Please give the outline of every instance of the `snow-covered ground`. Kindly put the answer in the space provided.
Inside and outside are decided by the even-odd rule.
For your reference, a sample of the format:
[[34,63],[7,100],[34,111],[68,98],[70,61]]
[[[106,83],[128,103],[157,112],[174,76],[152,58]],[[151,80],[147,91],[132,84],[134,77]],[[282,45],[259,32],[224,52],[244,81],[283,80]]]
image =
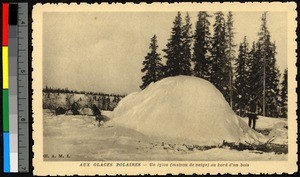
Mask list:
[[[258,116],[257,122],[256,125],[256,129],[257,131],[262,133],[263,134],[269,139],[273,137],[275,137],[273,143],[280,144],[288,144],[288,131],[287,133],[288,128],[287,123],[287,119],[285,118],[275,118]],[[248,118],[241,118],[247,123],[248,123]]]
[[[187,161],[192,160],[208,161],[219,160],[247,160],[251,161],[280,160],[287,160],[287,154],[264,153],[257,151],[244,150],[244,151],[231,150],[226,148],[215,148],[207,150],[189,150],[181,144],[168,144],[152,137],[147,136],[135,130],[116,125],[111,127],[106,126],[102,127],[98,127],[93,116],[76,115],[61,115],[55,116],[48,110],[44,110],[44,115],[43,119],[44,125],[44,154],[47,154],[51,157],[44,160],[56,160],[85,161],[126,160],[154,160],[158,161],[171,160]],[[271,129],[270,133],[276,129],[276,125],[286,123],[286,119],[277,119],[260,117],[257,123],[258,130]],[[69,158],[51,158],[52,154],[57,156],[60,154],[67,156],[68,154]],[[287,141],[287,137],[282,134],[275,134],[282,140]],[[111,112],[103,111],[103,114],[109,117],[111,116]],[[287,134],[287,128],[279,129],[283,131]],[[283,141],[278,143],[285,143]],[[242,119],[246,121],[247,119]]]
[[[214,85],[203,79],[187,76],[176,76],[166,78],[150,85],[142,91],[130,94],[120,101],[114,112],[102,111],[109,118],[101,128],[97,126],[94,116],[80,115],[63,115],[55,116],[48,110],[44,110],[44,153],[51,157],[60,154],[69,158],[59,158],[55,160],[173,160],[270,160],[287,160],[287,124],[285,119],[279,119],[260,117],[257,122],[257,131],[248,127],[246,119],[238,117],[232,110],[221,93],[216,89]],[[272,145],[268,143],[268,148],[264,143],[275,138]],[[52,157],[44,160],[54,160]]]

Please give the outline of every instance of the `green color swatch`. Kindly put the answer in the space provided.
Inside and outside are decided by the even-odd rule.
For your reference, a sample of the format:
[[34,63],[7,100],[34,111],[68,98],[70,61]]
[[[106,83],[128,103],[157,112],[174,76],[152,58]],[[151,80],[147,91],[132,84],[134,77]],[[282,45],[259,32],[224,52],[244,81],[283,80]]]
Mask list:
[[3,132],[9,132],[9,96],[8,89],[4,89],[3,92]]

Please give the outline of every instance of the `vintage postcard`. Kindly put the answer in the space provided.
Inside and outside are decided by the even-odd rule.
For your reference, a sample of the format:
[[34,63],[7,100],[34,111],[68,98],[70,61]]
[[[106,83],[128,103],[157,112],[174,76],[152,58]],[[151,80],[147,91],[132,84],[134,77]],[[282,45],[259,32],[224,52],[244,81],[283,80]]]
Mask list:
[[296,3],[192,3],[88,4],[37,4],[33,6],[33,54],[33,122],[34,156],[33,163],[35,175],[114,175],[161,174],[228,174],[293,173],[297,171],[297,121],[296,110],[297,106],[296,81]]

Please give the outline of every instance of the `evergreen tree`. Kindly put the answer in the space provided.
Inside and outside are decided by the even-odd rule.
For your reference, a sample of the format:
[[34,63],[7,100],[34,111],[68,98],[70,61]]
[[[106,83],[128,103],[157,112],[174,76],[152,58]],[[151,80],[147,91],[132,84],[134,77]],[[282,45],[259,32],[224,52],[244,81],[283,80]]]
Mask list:
[[280,72],[278,67],[276,63],[276,47],[275,43],[272,43],[271,46],[270,56],[269,60],[265,60],[267,61],[266,74],[266,94],[267,92],[266,103],[267,105],[266,110],[267,116],[272,117],[279,117],[280,111],[280,100],[279,102],[280,94]]
[[166,54],[165,57],[167,60],[166,59],[165,72],[165,77],[179,75],[180,71],[180,66],[179,64],[182,57],[182,21],[181,14],[182,13],[178,12],[173,23],[174,25],[171,32],[171,36],[168,41],[169,41],[166,46],[168,48],[163,50]]
[[198,14],[198,20],[196,24],[196,28],[194,36],[193,57],[192,59],[195,65],[194,66],[194,75],[197,77],[203,78],[210,81],[211,71],[211,63],[209,55],[210,45],[211,36],[209,26],[210,28],[210,21],[209,23],[208,19],[210,16],[207,12],[201,11]]
[[211,81],[216,87],[223,95],[228,102],[229,100],[229,72],[230,74],[228,63],[228,59],[226,56],[226,31],[224,15],[222,12],[216,12],[215,15],[215,23],[213,26],[214,34],[212,38],[212,46],[211,50],[212,64],[211,77]]
[[142,78],[143,83],[142,84],[140,87],[141,89],[145,89],[151,82],[155,82],[161,79],[161,72],[162,67],[160,55],[157,51],[158,47],[157,42],[157,38],[155,34],[151,39],[150,48],[149,46],[150,51],[146,56],[144,61],[143,62],[144,67],[141,71],[145,73],[145,74]]
[[[188,27],[190,22],[189,21],[187,26],[186,23],[183,28],[181,14],[182,13],[178,12],[173,23],[174,25],[171,32],[171,36],[168,41],[169,41],[166,46],[167,48],[163,50],[166,54],[164,57],[166,58],[166,64],[164,67],[165,73],[165,77],[181,75],[190,75],[189,70],[190,63],[187,60],[188,55],[190,55],[187,51],[188,45],[185,45],[190,43],[190,41],[186,40],[187,34],[189,33],[190,27]],[[182,36],[185,35],[185,38]]]
[[[260,53],[261,48],[259,44],[257,46],[255,42],[253,42],[252,47],[250,51],[248,56],[248,60],[247,64],[249,69],[248,71],[247,84],[246,83],[247,91],[250,100],[254,100],[257,104],[258,108],[262,107],[261,99],[263,95],[263,61],[261,55],[261,51]],[[258,113],[261,114],[261,109],[257,109]],[[247,107],[249,107],[249,103],[248,101]]]
[[233,16],[232,12],[229,12],[227,16],[226,29],[226,39],[227,47],[226,54],[228,62],[229,72],[229,76],[228,74],[229,80],[229,101],[231,108],[233,105],[233,89],[232,85],[233,81],[233,73],[232,62],[234,61],[235,55],[235,51],[234,49],[236,45],[234,43],[234,35],[233,20]]
[[237,109],[240,116],[244,115],[247,106],[249,101],[249,97],[247,84],[248,85],[247,81],[249,76],[248,71],[249,71],[248,66],[249,51],[248,47],[248,43],[246,39],[246,37],[244,37],[244,41],[239,45],[239,53],[235,63],[236,67],[235,74],[235,80],[234,84],[235,92],[235,97],[236,109]]
[[280,108],[281,106],[280,116],[286,118],[287,116],[287,103],[288,99],[287,90],[288,90],[287,85],[288,87],[287,83],[288,77],[287,69],[284,70],[283,79],[281,83],[280,98],[281,98],[280,101]]
[[192,36],[193,38],[191,30],[192,26],[192,25],[190,21],[190,17],[188,13],[187,14],[185,18],[185,23],[182,28],[182,38],[183,36],[182,45],[183,45],[182,48],[183,49],[182,54],[182,59],[179,61],[181,62],[180,64],[182,72],[181,74],[184,75],[191,75],[191,54]]
[[269,31],[267,27],[267,13],[265,12],[262,16],[262,22],[260,32],[258,33],[259,37],[259,38],[258,42],[261,48],[261,54],[263,61],[263,95],[263,115],[266,116],[278,117],[279,109],[278,105],[279,85],[279,79],[280,75],[279,70],[276,64],[276,48],[275,44],[271,42],[270,38],[271,38]]

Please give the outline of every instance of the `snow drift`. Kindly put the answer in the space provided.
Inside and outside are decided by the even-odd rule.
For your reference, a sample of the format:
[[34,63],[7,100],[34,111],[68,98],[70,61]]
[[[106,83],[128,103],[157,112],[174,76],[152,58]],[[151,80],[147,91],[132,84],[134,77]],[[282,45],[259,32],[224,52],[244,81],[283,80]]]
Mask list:
[[230,142],[242,142],[246,141],[250,143],[256,143],[265,140],[264,136],[249,128],[245,122],[233,112],[221,93],[209,82],[203,79],[189,76],[178,76],[174,77],[169,77],[155,83],[150,84],[147,88],[140,92],[133,93],[122,99],[112,114],[113,122],[115,124],[136,130],[146,135],[163,139],[167,142],[166,140],[190,143],[191,142],[201,145],[216,145],[222,143],[224,140]]

